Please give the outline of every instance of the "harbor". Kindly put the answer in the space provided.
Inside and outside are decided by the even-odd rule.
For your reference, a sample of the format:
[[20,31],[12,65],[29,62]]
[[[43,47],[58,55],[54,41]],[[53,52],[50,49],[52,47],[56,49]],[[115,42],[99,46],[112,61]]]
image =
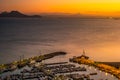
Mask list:
[[[119,80],[119,78],[114,75],[111,74],[94,66],[86,64],[80,63],[80,61],[75,63],[76,62],[72,60],[74,59],[78,59],[74,57],[69,59],[66,61],[61,57],[59,56],[66,56],[62,54],[64,53],[61,54],[63,55],[58,55],[56,56],[55,54],[57,53],[51,53],[53,54],[47,54],[47,55],[44,59],[44,57],[31,59],[30,60],[29,64],[25,64],[20,67],[20,65],[19,63],[15,69],[15,65],[13,69],[14,70],[9,69],[5,70],[6,71],[1,72],[0,76],[0,80]],[[79,57],[79,58],[83,58],[83,57],[87,59],[89,58],[87,57],[86,57],[82,55],[80,56]],[[56,62],[51,61],[54,60],[55,60],[56,58]],[[52,57],[51,59],[50,55],[52,55]],[[48,58],[48,55],[49,55],[50,58]],[[19,68],[18,66],[19,64]],[[53,55],[54,54],[54,57]],[[21,62],[22,64],[22,61]]]

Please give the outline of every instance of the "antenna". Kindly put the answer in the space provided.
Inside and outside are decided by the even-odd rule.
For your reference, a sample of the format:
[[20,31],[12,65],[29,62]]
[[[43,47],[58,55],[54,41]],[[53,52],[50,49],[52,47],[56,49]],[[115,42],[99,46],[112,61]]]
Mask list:
[[39,51],[39,56],[42,55],[40,49]]
[[85,55],[85,50],[83,48],[83,55]]

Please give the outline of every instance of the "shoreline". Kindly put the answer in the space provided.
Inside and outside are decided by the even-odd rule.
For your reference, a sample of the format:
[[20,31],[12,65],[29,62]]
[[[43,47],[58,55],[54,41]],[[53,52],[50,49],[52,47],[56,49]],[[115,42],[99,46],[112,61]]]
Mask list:
[[[21,60],[23,59],[19,60],[21,61],[16,61],[8,64],[4,64],[0,65],[0,74],[3,74],[4,73],[13,71],[17,69],[19,70],[24,67],[26,66],[31,67],[34,69],[36,65],[39,70],[40,63],[43,71],[43,73],[44,71],[46,75],[46,70],[44,69],[45,67],[43,66],[49,66],[60,65],[64,65],[62,64],[67,65],[69,65],[69,67],[71,66],[68,62],[64,62],[52,63],[42,64],[41,62],[44,60],[50,59],[56,56],[62,55],[66,55],[68,53],[64,52],[55,52],[51,53],[43,55],[33,57],[26,59]],[[119,70],[111,66],[109,66],[105,64],[93,61],[94,60],[90,60],[87,56],[86,58],[88,59],[77,57],[72,57],[74,58],[71,58],[70,57],[69,62],[78,63],[78,65],[82,64],[90,66],[92,66],[97,69],[101,71],[106,73],[106,76],[109,72],[109,74],[117,78],[118,79],[120,79],[120,77],[119,73],[115,72],[118,71],[119,71]],[[77,67],[79,68],[75,68],[75,70],[81,71],[84,70],[82,71],[86,71],[86,69],[82,68],[81,68]],[[58,71],[58,73],[63,73],[66,71],[62,70],[64,71]],[[97,75],[97,73],[92,73],[89,75]],[[73,71],[67,71],[69,72],[67,73],[71,73]],[[72,69],[74,70],[73,68],[70,68],[70,70]],[[57,68],[52,67],[55,69]],[[61,68],[60,66],[59,68]],[[75,75],[77,75],[76,73]],[[81,76],[80,74],[79,76]]]
[[74,58],[70,58],[69,61],[74,63],[83,64],[90,66],[94,66],[93,67],[98,69],[104,72],[106,72],[106,74],[109,73],[119,79],[120,79],[120,70],[112,66],[105,64],[101,62],[96,62],[92,60],[84,58],[83,56],[83,58],[81,57],[82,58],[76,57],[72,57]]
[[19,69],[27,65],[30,66],[30,65],[35,63],[36,62],[42,62],[42,60],[44,60],[52,58],[56,56],[62,55],[66,55],[68,53],[64,52],[54,52],[52,53],[51,53],[43,55],[33,57],[26,59],[20,59],[19,61],[15,61],[7,64],[0,64],[0,74],[5,73],[3,72],[13,71],[17,69],[18,68]]

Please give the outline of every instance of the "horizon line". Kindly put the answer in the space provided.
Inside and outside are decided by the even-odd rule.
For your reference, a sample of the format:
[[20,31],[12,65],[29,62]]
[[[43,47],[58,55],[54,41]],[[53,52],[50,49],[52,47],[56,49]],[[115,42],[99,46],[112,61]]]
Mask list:
[[[83,13],[79,12],[74,13],[70,12],[72,13],[68,12],[26,12],[18,10],[9,10],[11,11],[3,10],[5,11],[0,11],[0,13],[4,12],[8,12],[8,13],[12,11],[17,11],[24,14],[31,15],[45,15],[49,16],[50,15],[55,16],[53,15],[58,16],[56,15],[61,16],[88,16],[101,17],[120,17],[120,15],[119,13],[120,13],[120,11],[105,11],[107,12],[103,11],[104,12],[98,11],[100,12],[96,11],[88,11],[89,13],[85,12],[87,13]],[[112,15],[113,14],[109,15],[111,14],[105,15],[107,14],[102,14],[103,13],[115,13],[119,14],[119,15],[115,15],[116,14]],[[92,13],[90,13],[90,12],[91,12]],[[101,14],[100,14],[100,13],[101,13]]]

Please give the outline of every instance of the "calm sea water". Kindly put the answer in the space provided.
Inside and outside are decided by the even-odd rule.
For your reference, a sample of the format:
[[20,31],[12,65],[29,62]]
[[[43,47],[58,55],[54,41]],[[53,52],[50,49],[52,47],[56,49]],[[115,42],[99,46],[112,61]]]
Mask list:
[[64,18],[5,18],[1,18],[0,21],[0,63],[7,63],[15,60],[19,60],[19,57],[23,55],[27,58],[30,57],[48,53],[56,51],[64,51],[69,53],[66,57],[78,56],[82,54],[83,48],[86,52],[86,56],[87,55],[92,59],[96,60],[97,61],[120,61],[120,20],[106,19],[92,19]]

